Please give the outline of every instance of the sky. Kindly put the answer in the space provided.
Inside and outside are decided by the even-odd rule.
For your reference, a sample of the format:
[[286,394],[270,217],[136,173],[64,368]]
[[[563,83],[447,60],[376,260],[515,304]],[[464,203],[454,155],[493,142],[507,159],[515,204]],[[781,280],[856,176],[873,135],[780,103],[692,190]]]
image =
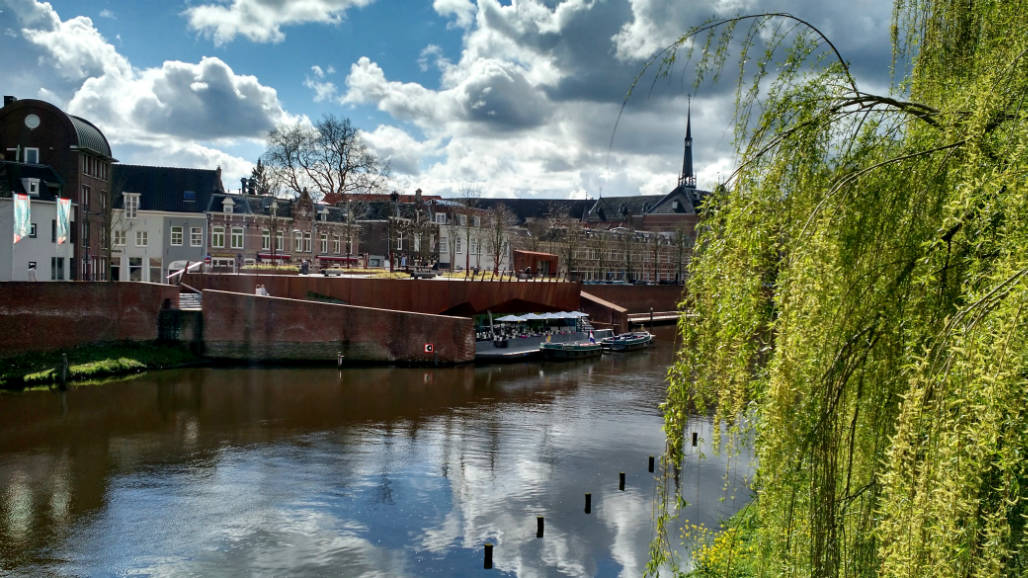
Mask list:
[[699,188],[710,189],[736,166],[732,138],[733,85],[725,80],[693,86],[691,65],[676,66],[668,79],[643,78],[644,89],[633,92],[614,131],[627,91],[647,60],[692,27],[714,17],[785,10],[818,26],[840,49],[863,89],[885,91],[889,83],[891,2],[887,0],[778,0],[425,0],[53,0],[0,0],[0,89],[5,95],[46,100],[101,127],[119,162],[222,170],[226,188],[234,190],[265,150],[267,133],[277,126],[314,122],[328,114],[349,118],[371,150],[390,165],[390,188],[407,194],[420,187],[427,195],[459,196],[471,191],[484,197],[579,198],[668,193],[676,184],[681,167],[687,108],[691,94],[694,161]]

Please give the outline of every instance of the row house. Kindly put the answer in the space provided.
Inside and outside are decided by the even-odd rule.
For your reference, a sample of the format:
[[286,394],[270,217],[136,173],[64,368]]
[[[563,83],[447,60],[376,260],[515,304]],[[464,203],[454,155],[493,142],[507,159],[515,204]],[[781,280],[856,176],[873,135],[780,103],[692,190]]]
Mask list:
[[439,267],[455,271],[469,270],[478,271],[509,270],[512,266],[510,233],[504,223],[498,230],[494,219],[498,218],[496,212],[484,208],[474,207],[452,200],[441,200],[432,204],[432,219],[439,229]]
[[[68,234],[63,238],[59,235],[57,200],[63,196],[63,181],[52,167],[45,165],[0,161],[0,241],[0,281],[59,280],[69,280],[74,270],[74,247],[75,235]],[[28,198],[29,231],[17,243],[13,243],[15,223],[14,197],[17,193]],[[74,231],[70,222],[68,233]],[[73,203],[71,207],[72,214],[75,208]]]
[[86,119],[65,113],[55,106],[43,101],[4,96],[4,105],[0,110],[0,150],[4,160],[33,165],[48,165],[59,177],[63,184],[63,193],[73,201],[76,241],[73,245],[73,256],[69,257],[69,274],[72,279],[103,280],[107,278],[108,254],[107,224],[110,208],[111,180],[111,164],[115,162],[107,139],[97,127]]

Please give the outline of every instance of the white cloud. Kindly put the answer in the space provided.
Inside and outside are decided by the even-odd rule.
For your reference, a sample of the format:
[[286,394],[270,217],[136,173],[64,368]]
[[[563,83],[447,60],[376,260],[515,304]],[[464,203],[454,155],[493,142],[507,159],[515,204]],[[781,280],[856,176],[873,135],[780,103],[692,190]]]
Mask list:
[[442,16],[447,17],[453,17],[455,25],[462,28],[468,28],[473,21],[476,9],[474,4],[469,0],[434,0],[433,5],[433,9]]
[[112,11],[108,9],[103,9],[99,14],[100,17],[108,19],[116,20],[117,18],[116,14]]
[[370,4],[372,0],[232,0],[231,5],[217,4],[203,4],[187,8],[184,12],[191,28],[210,38],[217,45],[228,43],[241,36],[253,42],[276,43],[282,42],[286,37],[281,27],[309,23],[335,24],[341,21],[348,9]]
[[317,65],[312,65],[311,70],[313,77],[309,75],[305,77],[304,86],[314,91],[314,101],[319,102],[332,100],[335,96],[338,90],[336,86],[333,82],[324,80],[327,75],[334,73],[334,69],[330,65],[326,71]]

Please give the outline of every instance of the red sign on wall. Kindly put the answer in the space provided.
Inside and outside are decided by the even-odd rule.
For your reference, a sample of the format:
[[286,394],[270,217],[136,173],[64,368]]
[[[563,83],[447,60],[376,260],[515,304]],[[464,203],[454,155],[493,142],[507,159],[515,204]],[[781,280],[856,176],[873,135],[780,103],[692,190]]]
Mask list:
[[434,345],[430,343],[425,343],[424,348],[424,352],[427,353],[433,353],[434,351]]

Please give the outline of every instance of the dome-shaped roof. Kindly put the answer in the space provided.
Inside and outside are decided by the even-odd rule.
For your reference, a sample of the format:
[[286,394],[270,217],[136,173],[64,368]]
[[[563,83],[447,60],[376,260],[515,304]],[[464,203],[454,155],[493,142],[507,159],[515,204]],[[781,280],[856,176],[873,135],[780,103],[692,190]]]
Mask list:
[[108,141],[102,133],[96,126],[82,118],[68,114],[77,134],[79,148],[87,149],[109,158],[112,157],[111,151]]

